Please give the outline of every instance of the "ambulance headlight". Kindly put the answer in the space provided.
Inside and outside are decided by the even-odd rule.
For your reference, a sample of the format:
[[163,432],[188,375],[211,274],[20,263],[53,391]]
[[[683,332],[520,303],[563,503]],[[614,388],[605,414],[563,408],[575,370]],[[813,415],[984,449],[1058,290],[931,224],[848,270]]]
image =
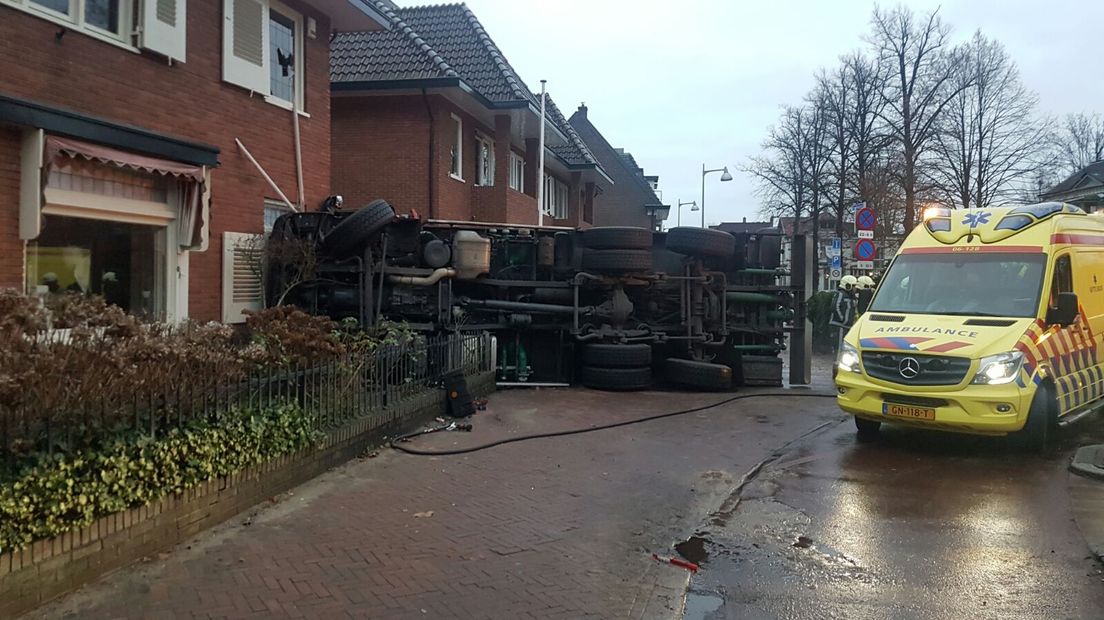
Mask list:
[[858,350],[853,345],[843,342],[837,361],[837,366],[840,371],[857,373],[860,372],[860,359]]
[[979,371],[974,378],[972,383],[977,384],[1000,385],[1009,383],[1015,380],[1022,366],[1024,358],[1023,353],[1018,351],[1013,351],[981,358],[979,366]]

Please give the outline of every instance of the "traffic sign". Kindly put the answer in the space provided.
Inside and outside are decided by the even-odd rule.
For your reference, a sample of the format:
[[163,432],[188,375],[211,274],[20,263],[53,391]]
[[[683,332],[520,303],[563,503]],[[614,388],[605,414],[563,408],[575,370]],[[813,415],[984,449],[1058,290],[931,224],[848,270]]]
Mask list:
[[853,264],[854,268],[861,270],[871,270],[875,267],[873,261],[855,261]]
[[831,247],[834,251],[839,252],[842,248],[842,239],[838,237],[831,239]]
[[830,265],[832,269],[842,269],[842,257],[838,254],[831,257]]
[[874,230],[857,230],[857,237],[861,239],[874,239]]
[[829,279],[834,280],[838,280],[842,278],[842,269],[838,267],[833,267],[830,271]]
[[864,206],[856,212],[855,220],[856,230],[872,230],[875,228],[876,220],[874,210]]
[[859,210],[863,208],[865,208],[866,204],[865,202],[856,202],[852,204],[851,209],[852,213],[854,213]]
[[876,249],[872,240],[868,239],[859,239],[854,246],[854,258],[861,261],[871,261],[875,258]]

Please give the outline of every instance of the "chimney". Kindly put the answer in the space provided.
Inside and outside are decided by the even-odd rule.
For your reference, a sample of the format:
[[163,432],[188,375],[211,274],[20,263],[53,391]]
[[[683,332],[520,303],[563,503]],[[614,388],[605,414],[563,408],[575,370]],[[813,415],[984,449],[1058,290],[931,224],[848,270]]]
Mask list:
[[742,222],[746,224],[747,220],[746,216],[742,218]]
[[583,119],[587,118],[587,113],[588,109],[585,102],[581,102],[578,108],[578,113]]

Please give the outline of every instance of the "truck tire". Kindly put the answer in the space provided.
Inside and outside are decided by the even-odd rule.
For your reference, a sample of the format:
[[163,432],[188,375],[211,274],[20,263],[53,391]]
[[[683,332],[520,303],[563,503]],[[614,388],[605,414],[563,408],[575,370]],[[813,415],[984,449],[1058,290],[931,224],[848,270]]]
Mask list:
[[354,213],[346,217],[339,223],[324,238],[321,245],[324,252],[329,255],[338,258],[343,258],[351,255],[361,248],[372,236],[394,220],[395,213],[392,207],[384,200],[379,199],[371,202]]
[[678,227],[668,230],[666,244],[668,250],[682,254],[699,257],[709,256],[727,259],[733,256],[736,244],[735,238],[729,233],[715,230],[690,227]]
[[593,249],[650,249],[652,245],[652,231],[643,228],[607,226],[609,227],[594,227],[583,231],[581,235],[583,247]]
[[582,358],[584,364],[591,367],[606,368],[633,368],[650,367],[652,358],[652,350],[650,345],[646,344],[588,344],[583,349]]
[[1032,401],[1024,427],[1010,436],[1017,448],[1032,452],[1043,452],[1057,431],[1057,422],[1050,404],[1050,391],[1041,385],[1036,391]]
[[634,368],[601,368],[589,366],[583,366],[581,370],[581,382],[584,386],[596,389],[609,390],[637,390],[649,388],[652,382],[652,376],[650,367]]
[[614,274],[651,271],[653,263],[651,251],[638,249],[611,249],[605,250],[589,249],[584,252],[582,259],[582,267],[584,271],[591,271]]
[[665,377],[672,382],[683,386],[709,390],[722,390],[731,388],[732,382],[732,371],[730,367],[725,365],[677,358],[669,358],[665,365]]

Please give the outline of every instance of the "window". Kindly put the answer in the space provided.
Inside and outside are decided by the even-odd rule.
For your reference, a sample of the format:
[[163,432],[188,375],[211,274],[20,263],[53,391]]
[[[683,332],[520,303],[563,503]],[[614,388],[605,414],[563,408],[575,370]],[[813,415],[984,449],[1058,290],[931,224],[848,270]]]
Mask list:
[[9,5],[81,33],[131,50],[135,50],[132,35],[137,37],[137,46],[163,55],[181,62],[185,61],[186,0],[0,0],[0,5]]
[[274,0],[224,0],[225,23],[223,33],[223,80],[265,95],[267,101],[283,107],[303,110],[303,24],[302,16]]
[[1058,294],[1073,292],[1071,260],[1069,255],[1065,255],[1056,259],[1052,281],[1052,288],[1048,306],[1051,308],[1057,308]]
[[551,216],[556,219],[567,219],[569,215],[568,202],[569,204],[569,189],[567,185],[561,181],[551,176],[546,174],[544,181],[544,213]]
[[119,306],[130,313],[154,319],[164,319],[166,307],[164,227],[71,217],[46,215],[44,219],[42,231],[38,238],[29,242],[26,251],[26,285],[28,294],[49,295],[67,293],[83,293],[103,296],[108,303]]
[[481,134],[477,134],[476,144],[477,146],[477,184],[483,186],[494,186],[495,165],[494,150],[494,142],[487,137]]
[[451,147],[450,154],[451,159],[450,170],[450,175],[457,180],[463,180],[462,174],[463,134],[462,122],[460,118],[452,113],[451,120],[453,126]]
[[298,66],[298,27],[296,19],[283,14],[279,9],[271,8],[269,15],[269,37],[270,93],[273,97],[286,102],[292,102],[297,90]]
[[510,168],[509,187],[514,190],[521,192],[525,192],[524,185],[525,161],[523,157],[511,151],[510,156]]
[[264,203],[263,221],[264,231],[266,235],[271,233],[277,219],[283,215],[291,212],[286,205],[282,201],[270,200],[266,199]]

